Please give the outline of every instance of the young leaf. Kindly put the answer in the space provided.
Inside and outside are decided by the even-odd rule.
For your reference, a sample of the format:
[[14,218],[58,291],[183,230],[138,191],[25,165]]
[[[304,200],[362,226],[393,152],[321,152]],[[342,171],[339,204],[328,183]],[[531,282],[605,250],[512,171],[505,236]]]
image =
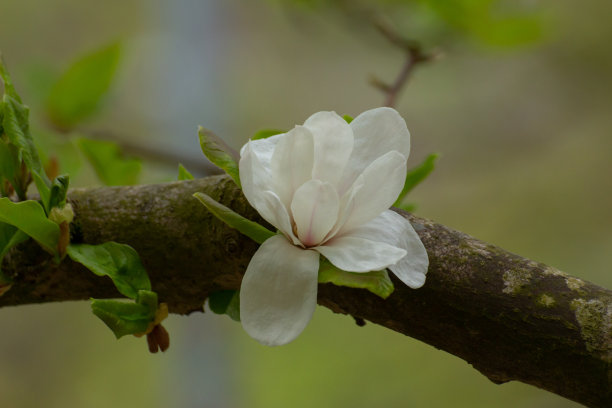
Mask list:
[[119,146],[110,141],[92,140],[84,138],[80,138],[77,142],[79,147],[85,155],[93,167],[97,175],[102,182],[107,185],[131,185],[137,183],[141,167],[140,161],[136,159],[126,159],[122,157]]
[[35,240],[47,251],[52,254],[57,254],[60,230],[57,224],[49,220],[46,215],[42,206],[37,202],[32,200],[15,203],[6,197],[0,199],[0,221],[14,226]]
[[17,164],[23,160],[30,171],[38,173],[46,185],[50,186],[50,182],[44,173],[44,171],[33,141],[29,128],[29,110],[26,106],[21,104],[15,99],[5,94],[4,97],[4,113],[2,122],[2,126],[9,142],[16,147],[17,159]]
[[63,208],[66,203],[66,197],[69,185],[69,175],[60,175],[54,179],[51,187],[50,192],[48,204],[48,213],[52,209],[56,207]]
[[393,206],[397,207],[400,206],[407,194],[427,177],[435,168],[435,163],[438,157],[438,154],[429,154],[422,163],[408,171],[406,177],[404,186]]
[[[18,175],[19,164],[16,160],[17,155],[15,147],[0,137],[0,191],[3,191],[4,187],[4,179],[14,185],[16,184],[19,189],[19,184],[16,179]],[[21,195],[25,194],[25,190],[21,192]],[[7,192],[2,195],[8,196]],[[2,131],[0,130],[0,136]]]
[[256,242],[261,244],[269,238],[276,234],[275,233],[255,222],[247,219],[227,207],[223,205],[204,193],[199,192],[194,194],[194,195],[212,214],[232,228],[236,229]]
[[179,163],[178,170],[178,179],[179,181],[184,180],[192,180],[195,178],[194,177],[183,165]]
[[349,124],[353,121],[354,118],[349,115],[344,115],[342,116],[345,121]]
[[3,59],[0,53],[0,78],[4,85],[4,93],[9,96],[13,98],[18,102],[21,103],[21,100],[14,87],[11,79]]
[[210,310],[217,314],[227,314],[233,321],[240,321],[240,308],[239,291],[235,290],[224,290],[211,293],[208,298]]
[[88,118],[95,113],[103,97],[107,92],[115,75],[120,57],[120,46],[117,42],[86,55],[73,63],[53,85],[47,100],[47,107],[48,115],[55,125],[63,129],[70,129],[80,122]]
[[12,280],[4,275],[1,270],[2,261],[7,252],[12,248],[22,242],[28,239],[28,236],[22,231],[11,225],[4,223],[0,223],[0,296],[2,296],[10,287]]
[[146,331],[150,322],[154,319],[155,309],[151,310],[151,308],[146,305],[136,303],[113,300],[109,300],[91,299],[92,312],[98,317],[112,330],[117,339],[125,335],[142,333]]
[[28,235],[23,232],[12,225],[6,223],[0,222],[0,268],[2,259],[11,248],[20,243],[28,239]]
[[354,288],[366,289],[372,293],[384,299],[386,299],[394,290],[394,286],[386,270],[376,271],[364,273],[359,273],[347,272],[339,269],[332,264],[326,259],[321,256],[318,280],[319,283],[331,283],[338,286],[344,286]]
[[82,264],[98,276],[106,276],[110,277],[120,293],[132,299],[136,299],[140,290],[151,291],[151,285],[146,271],[143,266],[137,253],[132,247],[114,242],[108,242],[99,245],[77,244],[72,244],[68,246],[67,251],[68,256],[74,261]]
[[40,198],[46,212],[50,211],[49,205],[51,190],[49,186],[50,182],[48,182],[48,178],[44,172],[40,173],[36,171],[32,171],[31,174],[40,196]]
[[252,140],[264,139],[272,136],[284,133],[287,131],[275,129],[265,129],[257,132],[251,139]]
[[[13,156],[9,164],[13,169],[13,177],[11,183],[20,197],[24,198],[29,180],[26,173],[22,172],[20,167],[23,159],[27,169],[31,172],[41,196],[45,196],[51,184],[44,171],[29,129],[29,108],[23,104],[12,84],[10,77],[0,57],[0,76],[4,84],[4,93],[2,105],[1,125],[2,131],[6,136],[6,140],[9,145],[9,152]],[[10,173],[5,168],[4,173]]]
[[240,158],[237,152],[230,147],[220,138],[212,132],[200,126],[198,132],[201,148],[205,156],[214,164],[226,172],[234,181],[241,188],[239,173],[238,162]]

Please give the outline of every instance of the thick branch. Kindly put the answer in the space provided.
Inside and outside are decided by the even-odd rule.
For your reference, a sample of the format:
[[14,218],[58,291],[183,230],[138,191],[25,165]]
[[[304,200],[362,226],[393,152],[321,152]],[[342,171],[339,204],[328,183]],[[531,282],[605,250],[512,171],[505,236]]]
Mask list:
[[[368,320],[413,337],[463,358],[494,382],[523,381],[593,407],[612,407],[612,292],[564,274],[553,268],[522,258],[431,221],[403,213],[418,231],[429,253],[430,267],[426,285],[413,291],[396,280],[396,291],[385,301],[365,291],[326,285],[319,286],[319,303],[337,312]],[[204,191],[249,218],[259,219],[227,176],[216,176],[199,180],[158,185],[80,190],[71,191],[70,198],[77,215],[72,227],[73,242],[99,243],[111,240],[129,244],[136,248],[149,272],[155,289],[175,314],[202,310],[203,302],[211,291],[238,288],[244,271],[257,245],[212,217],[191,195],[197,191]],[[109,280],[97,277],[67,259],[57,266],[33,243],[20,246],[6,260],[4,269],[16,279],[13,288],[0,299],[0,306],[118,296]]]

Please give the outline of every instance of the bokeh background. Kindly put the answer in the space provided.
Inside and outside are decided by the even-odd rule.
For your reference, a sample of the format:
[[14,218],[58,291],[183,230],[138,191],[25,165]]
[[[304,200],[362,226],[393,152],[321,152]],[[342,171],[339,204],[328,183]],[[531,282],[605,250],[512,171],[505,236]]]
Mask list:
[[[412,165],[433,151],[442,154],[434,174],[411,194],[417,213],[518,253],[606,287],[612,287],[612,104],[611,3],[601,0],[551,2],[526,1],[498,6],[500,14],[520,6],[537,20],[537,30],[528,21],[512,41],[512,29],[496,39],[480,27],[468,27],[425,11],[426,0],[409,10],[387,1],[381,8],[405,34],[440,52],[442,58],[418,68],[397,104],[413,135]],[[321,1],[298,5],[278,1],[150,0],[0,0],[0,49],[25,100],[32,106],[35,135],[59,157],[62,170],[73,170],[73,186],[100,184],[69,138],[51,130],[40,111],[50,79],[83,54],[116,40],[123,44],[118,76],[98,115],[73,133],[109,138],[167,153],[188,165],[204,161],[197,142],[196,127],[204,124],[237,148],[261,128],[290,128],[318,110],[330,110],[352,115],[381,104],[384,97],[367,82],[370,74],[391,81],[402,66],[402,54],[367,24],[341,7],[328,7]],[[464,361],[409,338],[371,324],[360,328],[350,319],[319,307],[311,324],[295,342],[280,348],[265,348],[248,337],[237,323],[211,313],[170,317],[165,324],[171,334],[171,347],[164,355],[149,355],[143,339],[126,338],[119,340],[91,313],[87,302],[0,308],[0,407],[8,407],[373,407],[574,407],[579,405],[519,382],[495,386]],[[141,183],[176,179],[176,162],[144,161]],[[191,167],[194,174],[203,175],[203,169]]]

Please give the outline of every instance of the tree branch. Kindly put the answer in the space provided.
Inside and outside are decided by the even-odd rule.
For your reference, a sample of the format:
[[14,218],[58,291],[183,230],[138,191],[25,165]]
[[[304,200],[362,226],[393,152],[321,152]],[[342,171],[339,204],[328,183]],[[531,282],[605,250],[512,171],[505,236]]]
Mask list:
[[[319,286],[319,303],[338,313],[350,314],[358,320],[365,319],[425,342],[462,358],[497,384],[517,379],[593,407],[612,407],[612,292],[563,273],[551,267],[522,258],[441,225],[397,210],[411,221],[428,250],[430,265],[427,281],[423,288],[413,291],[395,279],[396,291],[385,301],[365,291],[324,284]],[[191,194],[202,190],[248,218],[261,220],[227,176],[215,176],[198,180],[157,185],[73,190],[69,197],[77,215],[71,230],[73,242],[98,243],[112,240],[132,245],[140,254],[161,300],[168,303],[171,312],[183,314],[202,310],[203,302],[211,291],[238,288],[244,271],[257,245],[211,216]],[[13,288],[0,299],[0,306],[119,296],[109,280],[98,277],[67,259],[57,266],[34,243],[25,243],[5,258],[4,271],[16,279]]]
[[388,84],[375,77],[370,77],[370,84],[380,90],[385,96],[384,106],[395,107],[399,94],[406,84],[415,67],[419,64],[430,61],[435,58],[438,54],[428,54],[424,53],[421,47],[417,42],[403,38],[393,27],[387,20],[379,16],[371,19],[373,25],[391,44],[404,52],[405,56],[405,60],[400,71],[392,84]]

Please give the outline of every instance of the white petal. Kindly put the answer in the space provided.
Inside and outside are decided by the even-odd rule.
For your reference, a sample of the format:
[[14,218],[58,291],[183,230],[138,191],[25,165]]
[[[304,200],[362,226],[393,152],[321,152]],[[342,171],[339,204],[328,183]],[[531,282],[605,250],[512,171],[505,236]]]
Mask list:
[[266,213],[270,214],[271,219],[267,221],[275,226],[296,245],[300,245],[300,242],[293,232],[291,221],[287,210],[282,202],[281,202],[279,197],[272,191],[265,191],[263,195],[266,207]]
[[375,160],[355,181],[353,185],[346,194],[349,198],[345,204],[348,209],[344,210],[346,220],[340,229],[339,234],[354,228],[373,219],[389,208],[396,200],[404,185],[407,168],[405,156],[396,151],[391,151]]
[[334,265],[343,270],[351,272],[366,272],[384,269],[395,264],[406,255],[406,251],[389,244],[359,237],[347,236],[332,239],[324,245],[313,248],[322,254]]
[[286,208],[290,207],[292,198],[295,191],[305,182],[311,178],[314,156],[314,143],[312,133],[306,128],[302,126],[297,126],[278,140],[271,161],[271,174],[274,179],[275,187],[274,191],[276,192]]
[[248,144],[253,154],[257,155],[260,161],[265,167],[269,168],[273,152],[277,143],[284,136],[284,132],[283,134],[275,135],[267,138],[255,140],[250,140],[241,148],[240,153],[241,157],[245,154]]
[[338,217],[339,207],[339,197],[334,187],[329,183],[318,180],[309,180],[300,187],[296,191],[291,204],[292,215],[296,225],[298,237],[303,244],[308,247],[319,244],[336,223]]
[[342,118],[334,112],[319,112],[314,114],[305,121],[304,126],[310,130],[314,136],[314,165],[312,173],[312,178],[328,182],[335,186],[340,181],[342,174],[351,154],[353,147],[353,132],[349,124]]
[[420,287],[424,284],[429,262],[427,252],[418,235],[408,220],[391,210],[387,210],[373,220],[346,233],[346,236],[360,237],[386,243],[407,250],[407,255],[389,268],[400,280],[410,287],[415,289]]
[[254,142],[248,142],[242,150],[239,165],[240,178],[244,195],[248,201],[260,214],[264,219],[278,228],[279,226],[275,224],[274,220],[276,216],[271,210],[268,202],[263,193],[273,189],[269,167],[264,166],[259,157],[255,152],[254,146]]
[[301,333],[312,317],[317,302],[317,279],[319,264],[319,254],[311,250],[305,250],[292,245],[284,236],[277,235],[264,242],[254,255],[248,266],[242,282],[240,294],[241,322],[248,334],[263,344],[272,346],[289,343]]
[[410,134],[403,118],[393,108],[381,107],[364,112],[355,118],[350,125],[354,135],[354,143],[352,153],[343,175],[342,181],[339,186],[339,193],[342,194],[364,170],[368,166],[375,160],[386,153],[394,150],[399,152],[408,158],[410,151]]
[[265,220],[277,228],[293,241],[296,245],[300,243],[293,233],[290,220],[288,210],[280,200],[277,194],[270,190],[270,180],[271,178],[269,170],[262,164],[257,155],[253,153],[250,141],[243,150],[242,157],[239,164],[242,189],[245,196],[249,202]]

